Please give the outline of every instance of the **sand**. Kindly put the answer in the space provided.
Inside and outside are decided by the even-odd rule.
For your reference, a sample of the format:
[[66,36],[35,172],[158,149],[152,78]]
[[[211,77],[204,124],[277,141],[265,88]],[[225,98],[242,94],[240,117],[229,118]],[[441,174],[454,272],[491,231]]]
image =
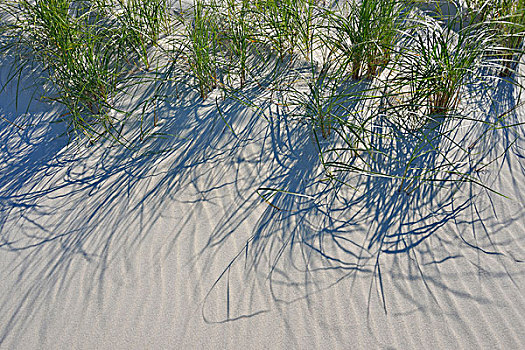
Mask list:
[[[525,349],[525,151],[524,128],[495,131],[491,144],[481,145],[480,150],[493,157],[511,145],[506,154],[487,166],[479,176],[504,197],[467,183],[453,196],[447,191],[402,196],[381,180],[369,180],[356,192],[340,190],[345,201],[337,201],[321,179],[316,150],[305,126],[291,123],[288,130],[279,119],[270,123],[263,117],[267,111],[256,112],[231,101],[218,100],[235,133],[227,127],[215,111],[214,96],[202,103],[195,95],[158,107],[159,129],[172,136],[148,139],[137,149],[67,142],[62,124],[50,123],[58,113],[53,106],[34,100],[31,88],[20,92],[18,107],[15,103],[16,87],[11,84],[0,96],[0,348],[13,349],[276,349],[280,348],[395,349]],[[277,195],[275,209],[260,198],[257,189],[271,186],[285,189],[305,196]],[[373,239],[391,240],[394,252],[382,254],[378,262],[373,252],[377,247],[362,249]],[[522,106],[512,114],[513,121],[525,122],[525,110]],[[409,249],[399,246],[400,237],[415,244]],[[512,95],[510,86],[501,86],[502,91]]]

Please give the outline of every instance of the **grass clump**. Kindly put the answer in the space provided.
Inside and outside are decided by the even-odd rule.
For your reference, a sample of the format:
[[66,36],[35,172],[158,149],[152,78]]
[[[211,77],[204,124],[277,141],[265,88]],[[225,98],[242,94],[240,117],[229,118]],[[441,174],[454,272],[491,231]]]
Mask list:
[[219,56],[221,49],[220,45],[218,16],[216,14],[214,7],[203,3],[201,0],[196,0],[192,8],[191,19],[185,23],[185,41],[183,47],[183,54],[188,65],[190,71],[196,83],[197,88],[202,99],[206,99],[209,93],[217,87],[219,76]]
[[239,78],[240,88],[244,87],[247,77],[249,68],[247,63],[252,52],[252,47],[255,40],[253,24],[251,20],[253,16],[252,8],[248,0],[243,0],[239,1],[233,0],[226,0],[225,5],[225,9],[222,15],[223,31],[224,35],[223,42],[224,49],[227,54],[229,63],[227,69],[228,73],[232,73],[236,72]]
[[496,33],[496,45],[497,56],[501,65],[499,73],[500,77],[510,77],[515,71],[523,53],[523,42],[525,35],[525,0],[496,0],[493,6],[491,23]]
[[111,129],[111,120],[108,114],[110,102],[116,87],[116,76],[113,72],[118,71],[113,59],[115,42],[111,42],[112,30],[98,25],[101,19],[97,13],[90,8],[91,4],[80,4],[75,9],[72,1],[62,0],[38,1],[33,4],[28,1],[21,1],[23,14],[27,15],[27,20],[19,24],[19,29],[28,33],[16,44],[26,46],[33,58],[24,56],[26,60],[35,59],[49,75],[54,92],[49,98],[62,104],[67,108],[66,119],[71,129],[83,133],[93,139],[99,132],[99,125],[105,130]]
[[402,17],[404,5],[398,1],[390,0],[364,0],[356,2],[348,2],[341,11],[328,13],[329,23],[328,33],[324,37],[325,43],[329,45],[336,54],[334,60],[341,62],[341,65],[349,67],[351,77],[356,80],[363,77],[374,78],[384,66],[389,62],[399,34],[398,29],[403,22]]
[[310,124],[312,132],[314,136],[315,143],[320,147],[321,138],[327,140],[330,136],[334,127],[334,123],[338,122],[342,116],[346,114],[345,103],[348,99],[348,95],[340,91],[341,87],[344,83],[341,78],[338,79],[336,75],[329,74],[331,67],[326,64],[320,72],[312,71],[312,77],[306,83],[306,88],[295,89],[292,93],[290,100],[287,105],[293,107],[293,114],[302,121]]
[[256,0],[255,5],[256,15],[258,19],[258,26],[260,29],[258,37],[258,41],[262,42],[267,45],[276,52],[280,60],[283,61],[287,54],[291,56],[296,48],[298,31],[299,18],[299,12],[303,5],[303,0]]
[[[485,51],[489,44],[489,36],[485,33],[482,26],[471,22],[457,26],[453,20],[447,25],[431,19],[416,19],[413,27],[404,37],[404,47],[390,73],[391,75],[385,83],[388,98],[393,102],[392,111],[401,111],[409,119],[407,125],[410,129],[419,128],[426,123],[427,119],[454,113],[461,99],[462,90],[470,83],[476,80],[480,73],[479,69],[483,65],[482,58]],[[462,18],[455,18],[462,22]],[[456,27],[460,28],[457,32]]]
[[93,141],[105,135],[119,138],[118,120],[114,115],[119,113],[115,106],[115,99],[133,71],[138,69],[140,60],[147,66],[147,46],[151,46],[158,36],[158,27],[149,27],[155,15],[159,21],[163,16],[161,8],[156,13],[143,13],[140,22],[131,23],[131,18],[126,11],[126,6],[134,6],[133,11],[155,4],[159,5],[159,0],[121,2],[125,12],[118,14],[114,12],[113,3],[102,0],[92,1],[53,0],[20,1],[4,3],[1,7],[8,13],[4,35],[10,37],[1,50],[5,53],[12,53],[17,56],[17,71],[20,75],[24,67],[33,66],[45,72],[46,86],[46,99],[57,102],[66,108],[61,118],[68,123],[70,133],[84,135]]
[[[166,31],[169,24],[167,18],[167,0],[117,0],[117,4],[112,4],[111,9],[117,9],[113,15],[117,20],[122,30],[122,40],[121,45],[132,49],[137,57],[141,60],[145,67],[149,68],[150,65],[148,57],[148,48],[156,44],[162,32]],[[104,5],[107,9],[108,4]]]
[[491,32],[493,38],[492,45],[486,55],[492,58],[491,62],[496,68],[500,77],[508,78],[516,71],[523,52],[523,39],[525,36],[525,0],[468,0],[466,4],[472,18],[476,18],[479,22],[483,22],[487,31]]

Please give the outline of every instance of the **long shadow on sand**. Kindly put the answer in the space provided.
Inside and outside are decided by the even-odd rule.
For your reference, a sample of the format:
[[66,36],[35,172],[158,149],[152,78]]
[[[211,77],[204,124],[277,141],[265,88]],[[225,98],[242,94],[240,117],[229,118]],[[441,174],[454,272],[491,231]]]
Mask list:
[[[42,103],[24,115],[12,107],[2,109],[4,117],[1,130],[0,237],[0,249],[7,262],[3,274],[13,279],[0,303],[0,313],[4,321],[0,333],[0,343],[21,334],[34,315],[46,308],[44,299],[66,292],[78,270],[75,266],[87,264],[87,295],[102,290],[105,282],[105,272],[118,252],[133,254],[162,216],[166,215],[165,206],[172,202],[182,203],[187,210],[177,217],[166,245],[173,245],[181,234],[192,236],[192,218],[196,203],[214,201],[225,196],[219,191],[239,181],[230,175],[242,162],[240,150],[257,136],[253,130],[260,117],[257,113],[249,113],[240,105],[226,103],[218,97],[210,97],[205,104],[190,91],[174,87],[166,87],[173,94],[151,104],[145,112],[146,119],[152,120],[155,114],[157,126],[145,140],[143,136],[131,135],[129,139],[143,137],[139,147],[131,142],[126,149],[120,145],[112,145],[110,140],[91,146],[58,135],[66,131],[54,122],[60,110],[54,112]],[[227,122],[235,126],[235,133],[231,132],[223,117],[215,111],[218,106],[227,117]],[[141,92],[145,98],[159,92],[153,87]],[[140,119],[130,126],[131,130],[139,129]],[[32,96],[22,96],[21,104],[28,103]],[[242,188],[234,196],[243,197]],[[11,102],[14,94],[5,99]],[[12,122],[24,128],[13,127]]]
[[[509,201],[524,203],[517,187],[497,184],[504,166],[518,179],[523,177],[521,117],[516,107],[521,99],[512,94],[513,85],[500,81],[500,91],[477,95],[471,102],[477,109],[468,104],[464,105],[468,117],[435,122],[420,131],[395,129],[387,118],[378,121],[374,128],[392,128],[396,137],[378,137],[371,142],[378,155],[370,170],[370,175],[344,174],[337,182],[329,181],[320,164],[317,145],[308,126],[298,124],[292,127],[285,114],[277,113],[270,123],[270,144],[274,157],[266,167],[271,171],[261,188],[276,190],[270,200],[261,201],[266,207],[258,217],[251,234],[209,290],[203,305],[203,316],[210,323],[221,323],[251,316],[272,309],[268,300],[256,306],[254,290],[268,290],[273,303],[287,304],[306,299],[345,280],[352,280],[358,276],[369,276],[368,304],[375,298],[387,310],[389,295],[385,294],[384,277],[416,280],[426,292],[434,298],[435,307],[441,307],[432,294],[439,291],[485,303],[476,296],[464,293],[456,285],[450,285],[434,272],[439,270],[438,266],[465,258],[465,248],[481,255],[496,256],[505,272],[501,278],[513,279],[504,264],[523,261],[522,252],[515,255],[513,240],[505,237],[504,228],[523,220],[525,213],[521,205],[517,212],[501,216],[493,201],[503,199],[502,194],[510,197]],[[254,205],[250,205],[242,210],[231,208],[231,213],[219,222],[205,249],[219,247],[233,234],[240,221],[253,220]],[[396,283],[395,290],[412,304],[419,305],[418,296],[407,294],[406,285]],[[224,300],[224,309],[218,310],[212,307],[217,298]],[[204,265],[209,266],[215,262],[211,257]],[[475,268],[485,270],[481,261]]]
[[[159,116],[157,129],[137,147],[113,147],[107,142],[88,147],[53,136],[58,135],[48,113],[33,112],[18,118],[15,111],[3,112],[17,125],[29,119],[33,125],[21,129],[1,125],[0,248],[8,268],[2,272],[11,282],[0,302],[0,315],[4,321],[0,330],[0,343],[24,333],[34,315],[48,307],[47,301],[67,292],[80,267],[84,267],[85,294],[97,293],[104,288],[106,271],[122,254],[133,255],[161,223],[169,222],[166,246],[173,247],[183,240],[194,240],[203,235],[195,221],[202,220],[203,206],[221,207],[211,221],[214,226],[204,242],[196,242],[197,249],[191,262],[203,277],[209,268],[223,262],[218,258],[233,240],[238,250],[226,253],[231,259],[216,280],[198,282],[210,287],[201,308],[207,322],[223,322],[258,314],[270,309],[273,303],[292,303],[362,273],[371,275],[369,297],[374,290],[382,291],[382,275],[392,271],[388,256],[404,257],[413,263],[427,288],[455,289],[425,277],[424,264],[437,264],[460,257],[453,251],[436,253],[431,244],[449,244],[450,236],[442,235],[445,228],[461,225],[477,229],[481,226],[489,236],[495,230],[484,219],[487,208],[472,210],[472,205],[484,190],[445,181],[417,183],[400,191],[400,181],[379,177],[345,175],[339,180],[354,184],[355,189],[328,181],[320,165],[318,150],[307,124],[290,122],[286,113],[262,104],[253,110],[240,103],[222,100],[220,96],[211,96],[203,103],[193,93],[171,86],[168,98],[151,105],[146,113]],[[376,162],[374,172],[403,175],[407,158],[418,152],[413,168],[416,173],[420,163],[437,168],[445,161],[430,145],[421,147],[421,137],[403,133],[401,138],[374,140],[376,147],[398,162]],[[224,312],[213,318],[206,316],[210,298],[217,298],[224,303]],[[424,139],[442,143],[445,151],[453,152],[453,143],[434,136],[439,130],[431,128]],[[468,165],[472,171],[479,167],[479,152],[476,160],[470,160],[468,151],[456,162]],[[269,202],[259,198],[261,188],[280,189]],[[234,304],[229,297],[229,289],[237,288],[236,297],[243,299]],[[261,95],[260,87],[254,87],[245,94]],[[475,241],[472,246],[490,246],[490,242]],[[166,208],[185,208],[177,213],[167,213]],[[258,302],[255,293],[272,296]],[[484,154],[493,150],[486,144]],[[382,294],[384,305],[389,297]],[[147,97],[155,92],[143,91]]]

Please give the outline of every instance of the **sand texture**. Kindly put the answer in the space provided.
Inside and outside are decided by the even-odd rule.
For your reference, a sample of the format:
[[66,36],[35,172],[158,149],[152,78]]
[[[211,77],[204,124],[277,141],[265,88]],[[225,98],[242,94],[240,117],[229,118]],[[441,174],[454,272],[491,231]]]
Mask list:
[[[34,89],[21,89],[16,104],[16,84],[10,84],[0,95],[0,347],[4,349],[435,349],[525,349],[525,127],[495,130],[490,144],[476,144],[477,153],[494,160],[476,175],[506,198],[469,182],[455,190],[425,186],[407,196],[388,180],[377,178],[355,180],[356,190],[341,187],[336,191],[324,181],[317,152],[307,125],[286,121],[286,116],[267,118],[271,109],[252,109],[212,94],[205,102],[192,93],[177,101],[158,105],[159,129],[168,136],[151,138],[129,149],[101,142],[91,146],[62,137],[64,124],[51,123],[59,112],[55,107],[35,99]],[[491,93],[502,102],[498,108],[480,104],[476,107],[497,115],[520,101],[512,87],[503,83]],[[259,194],[270,186],[298,194],[277,193],[268,204]],[[518,107],[507,120],[508,124],[525,122],[525,107]],[[229,125],[215,112],[218,103]],[[30,78],[20,86],[30,86]]]

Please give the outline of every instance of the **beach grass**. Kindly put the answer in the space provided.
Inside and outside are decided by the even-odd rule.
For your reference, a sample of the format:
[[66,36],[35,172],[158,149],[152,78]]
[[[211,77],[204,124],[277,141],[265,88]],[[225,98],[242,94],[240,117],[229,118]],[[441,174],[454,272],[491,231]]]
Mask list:
[[[476,119],[462,107],[463,97],[471,87],[482,81],[505,78],[512,83],[518,82],[525,21],[524,0],[510,2],[506,0],[449,2],[458,11],[445,14],[441,2],[378,0],[342,1],[330,4],[312,0],[196,0],[186,6],[165,0],[5,0],[0,3],[2,11],[2,53],[18,57],[13,75],[22,74],[24,67],[38,66],[45,86],[45,99],[63,107],[57,119],[66,121],[70,135],[87,138],[91,143],[106,137],[125,144],[127,140],[122,131],[128,121],[145,116],[132,110],[120,110],[118,102],[137,84],[158,84],[167,86],[175,81],[192,89],[203,102],[216,90],[226,99],[232,98],[251,106],[270,104],[308,127],[319,152],[320,162],[331,179],[343,182],[344,173],[371,174],[406,183],[417,177],[418,181],[434,181],[450,168],[457,175],[453,181],[470,181],[470,175],[457,169],[453,161],[438,166],[431,164],[413,173],[410,169],[416,157],[408,158],[401,174],[394,174],[385,169],[378,173],[376,162],[384,162],[385,151],[378,146],[378,140],[400,140],[410,134],[437,154],[441,154],[440,143],[463,119],[485,124],[489,118]],[[255,85],[261,89],[261,95],[243,95],[240,91]],[[421,3],[437,6],[433,12],[421,11]],[[159,55],[166,64],[152,65],[153,60]],[[458,144],[455,152],[464,153],[466,149]],[[429,128],[438,133],[428,137]]]
[[83,135],[93,142],[102,137],[119,138],[118,111],[114,102],[129,81],[129,77],[139,71],[150,68],[147,50],[158,40],[161,24],[164,20],[165,8],[162,1],[155,0],[143,2],[131,1],[75,1],[67,0],[35,1],[23,0],[3,2],[1,6],[7,15],[3,26],[4,44],[1,51],[16,56],[18,68],[13,70],[21,73],[24,67],[37,66],[46,85],[46,93],[42,98],[62,105],[64,109],[59,118],[67,123],[70,134]]
[[[525,33],[525,0],[468,0],[464,1],[384,0],[342,0],[329,3],[319,0],[195,0],[189,2],[161,0],[0,0],[0,52],[15,62],[3,87],[17,83],[29,69],[43,87],[41,99],[56,105],[55,121],[66,123],[69,138],[92,145],[110,140],[109,145],[141,147],[147,135],[165,135],[157,123],[158,111],[151,112],[152,123],[144,110],[158,100],[175,107],[183,98],[196,114],[200,107],[212,108],[237,139],[239,135],[223,107],[229,103],[260,112],[262,124],[268,128],[267,135],[279,135],[271,146],[291,150],[293,143],[312,145],[317,153],[311,177],[299,171],[295,181],[319,181],[347,211],[352,210],[352,193],[365,192],[358,197],[377,218],[383,209],[375,201],[392,208],[405,197],[407,202],[430,203],[440,190],[453,197],[467,183],[497,194],[480,174],[503,154],[490,153],[498,141],[492,131],[515,128],[523,122],[506,119],[522,102],[501,99],[491,92],[494,86],[521,91],[523,40]],[[300,212],[276,202],[283,196],[311,200],[331,220],[326,194],[304,193],[279,183],[291,171],[280,158],[277,169],[253,189],[271,209],[285,214]],[[370,236],[360,247],[376,259],[374,274],[380,278],[379,257],[383,252],[407,252],[425,239],[411,233],[391,234],[388,226]],[[153,95],[132,95],[139,89],[154,91]],[[122,108],[122,101],[137,100],[130,108]],[[306,138],[297,142],[290,130]],[[303,154],[293,155],[298,163]],[[506,153],[514,141],[503,147]],[[408,208],[402,205],[396,215]],[[321,247],[316,251],[327,257]]]

